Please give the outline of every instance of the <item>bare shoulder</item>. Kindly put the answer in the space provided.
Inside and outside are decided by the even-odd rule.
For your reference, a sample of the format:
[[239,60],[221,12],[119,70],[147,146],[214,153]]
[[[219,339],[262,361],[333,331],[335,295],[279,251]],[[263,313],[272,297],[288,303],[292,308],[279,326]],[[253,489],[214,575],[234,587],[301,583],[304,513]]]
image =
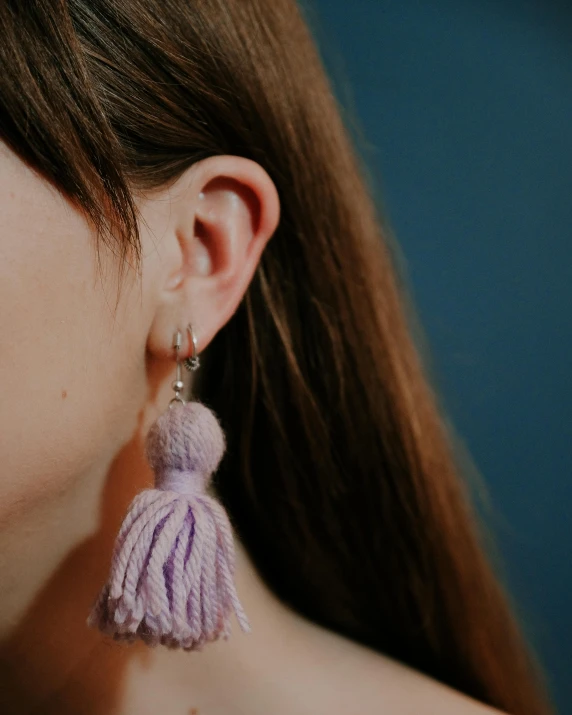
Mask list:
[[371,694],[371,713],[378,712],[375,704],[387,699],[391,705],[392,715],[397,715],[422,712],[426,715],[505,715],[500,711],[470,697],[426,675],[388,657],[364,648],[362,655],[364,668],[360,668],[363,691]]
[[421,713],[428,715],[507,715],[443,684],[395,660],[321,627],[313,626],[314,634],[307,642],[312,641],[310,648],[314,653],[315,661],[321,663],[319,677],[313,682],[322,684],[314,694],[317,698],[313,705],[326,705],[322,697],[328,690],[328,707],[324,709],[318,708],[312,711],[327,712],[333,715],[358,711],[362,715],[378,715],[382,712],[388,715],[409,715]]

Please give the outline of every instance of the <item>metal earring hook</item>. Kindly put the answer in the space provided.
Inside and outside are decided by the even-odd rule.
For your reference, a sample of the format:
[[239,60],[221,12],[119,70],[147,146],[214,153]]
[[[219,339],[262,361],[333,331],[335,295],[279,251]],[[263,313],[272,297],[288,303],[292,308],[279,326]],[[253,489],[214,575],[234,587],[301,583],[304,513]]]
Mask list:
[[172,387],[175,392],[175,396],[169,401],[169,409],[175,404],[185,404],[185,400],[181,396],[181,392],[184,388],[184,384],[182,377],[181,363],[179,357],[179,353],[182,342],[182,334],[180,330],[178,330],[174,335],[173,342],[173,346],[176,352],[176,378],[172,383]]
[[197,352],[197,340],[192,327],[191,323],[188,323],[187,330],[190,334],[192,343],[192,354],[181,363],[179,355],[182,344],[182,334],[180,330],[177,330],[173,338],[173,347],[176,352],[176,377],[171,386],[176,393],[169,403],[169,409],[175,404],[187,404],[181,395],[184,388],[184,383],[182,377],[181,365],[183,364],[188,371],[193,371],[199,368],[200,362]]

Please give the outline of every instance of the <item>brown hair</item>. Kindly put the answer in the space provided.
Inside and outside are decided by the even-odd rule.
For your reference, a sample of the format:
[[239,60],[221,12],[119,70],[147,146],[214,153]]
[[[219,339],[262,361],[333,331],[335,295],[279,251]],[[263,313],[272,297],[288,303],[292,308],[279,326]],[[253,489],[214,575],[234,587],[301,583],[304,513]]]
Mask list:
[[199,159],[218,154],[237,154],[261,163],[276,184],[281,202],[281,220],[239,310],[210,345],[199,396],[214,408],[226,429],[229,447],[215,486],[262,577],[282,600],[313,620],[410,665],[478,699],[517,715],[539,715],[551,712],[537,663],[520,635],[501,584],[488,563],[462,481],[452,431],[411,335],[423,335],[398,269],[398,257],[374,200],[309,30],[294,0],[8,0],[0,4],[2,66],[0,135],[15,152],[86,212],[101,236],[123,259],[140,254],[133,190],[162,187]]

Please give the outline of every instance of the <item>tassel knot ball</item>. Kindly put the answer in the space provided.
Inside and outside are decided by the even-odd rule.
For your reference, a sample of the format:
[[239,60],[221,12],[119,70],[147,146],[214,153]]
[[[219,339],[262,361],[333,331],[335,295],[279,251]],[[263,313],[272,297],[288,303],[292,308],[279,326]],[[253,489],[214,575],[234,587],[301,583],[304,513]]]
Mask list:
[[146,441],[146,457],[155,474],[156,488],[184,493],[189,490],[205,490],[210,480],[211,474],[216,471],[225,451],[225,437],[218,420],[212,411],[200,402],[194,401],[181,405],[175,404],[158,418],[149,431]]

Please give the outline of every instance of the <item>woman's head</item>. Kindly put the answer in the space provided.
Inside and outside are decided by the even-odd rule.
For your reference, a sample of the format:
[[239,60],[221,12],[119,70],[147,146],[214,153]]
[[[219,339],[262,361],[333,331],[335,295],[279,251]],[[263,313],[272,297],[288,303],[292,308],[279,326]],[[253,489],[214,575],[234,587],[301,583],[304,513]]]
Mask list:
[[[228,450],[214,483],[260,573],[282,599],[317,621],[406,662],[478,698],[515,713],[546,713],[531,677],[532,671],[501,591],[483,555],[458,474],[449,433],[410,333],[417,328],[389,243],[307,27],[293,0],[88,0],[12,0],[0,9],[3,29],[0,132],[9,150],[2,154],[2,208],[10,222],[2,235],[0,319],[8,345],[0,370],[9,395],[1,420],[11,421],[7,460],[13,470],[27,468],[26,483],[5,489],[42,491],[38,478],[39,461],[78,455],[65,469],[65,487],[127,439],[153,377],[172,375],[171,344],[173,332],[190,320],[197,328],[200,350],[208,347],[197,394],[216,411],[226,430]],[[40,415],[30,419],[21,384],[33,378],[32,366],[42,374]],[[23,440],[39,438],[31,459],[25,456]],[[116,302],[111,294],[116,267],[120,269]],[[61,480],[61,465],[55,463],[49,474]]]

